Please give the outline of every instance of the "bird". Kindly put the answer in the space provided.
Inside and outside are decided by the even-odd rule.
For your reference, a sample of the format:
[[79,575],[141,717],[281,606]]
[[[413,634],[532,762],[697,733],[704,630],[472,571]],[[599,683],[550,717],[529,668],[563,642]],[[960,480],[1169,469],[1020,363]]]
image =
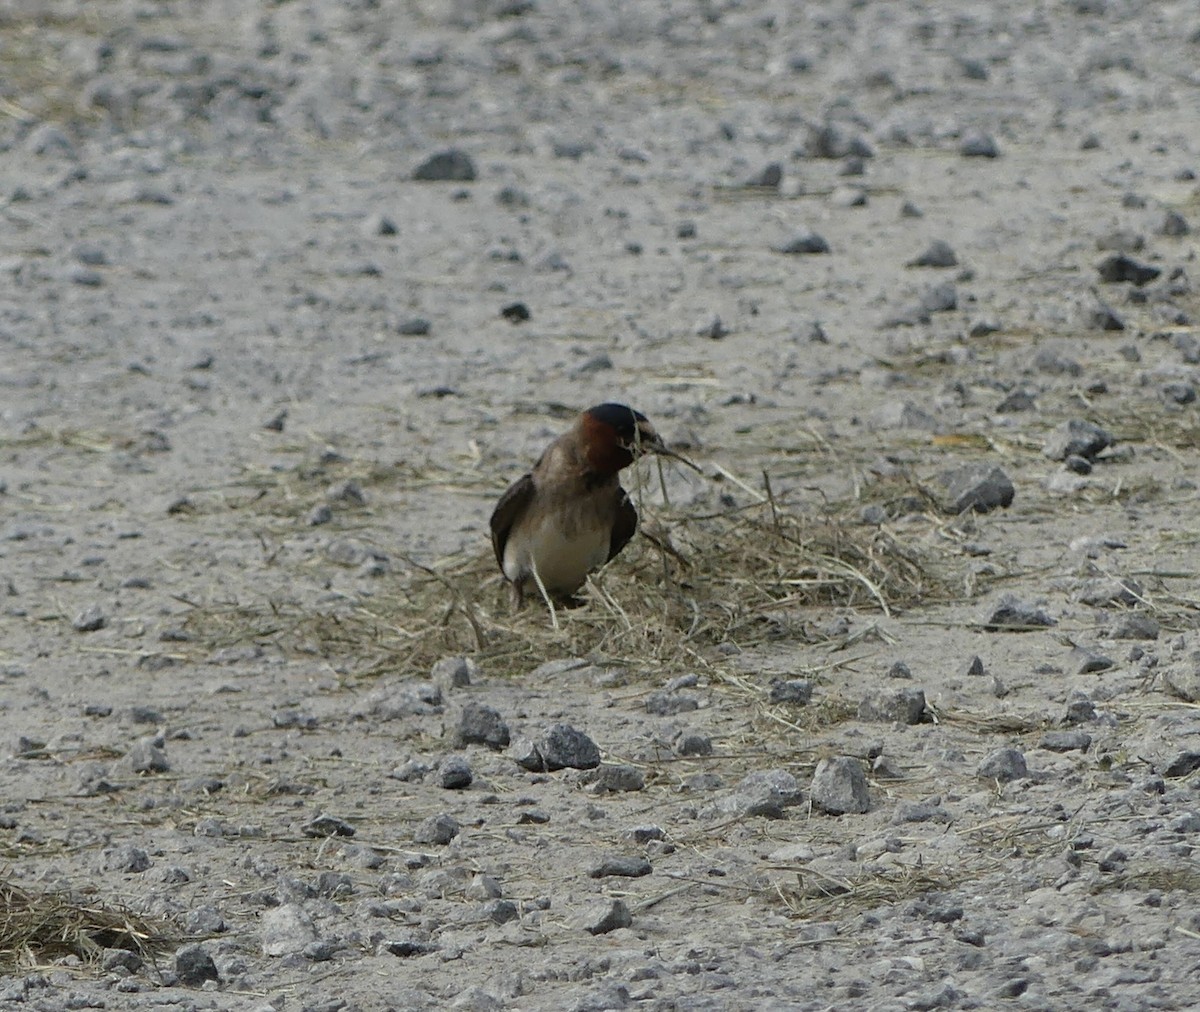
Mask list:
[[499,499],[489,523],[497,563],[510,585],[514,608],[523,607],[526,595],[536,589],[549,607],[553,625],[557,628],[554,601],[569,602],[591,573],[613,559],[626,546],[637,530],[638,513],[619,481],[619,473],[647,452],[673,458],[699,471],[695,464],[668,448],[646,416],[626,405],[608,402],[583,410],[571,427],[548,446],[530,470],[510,486]]

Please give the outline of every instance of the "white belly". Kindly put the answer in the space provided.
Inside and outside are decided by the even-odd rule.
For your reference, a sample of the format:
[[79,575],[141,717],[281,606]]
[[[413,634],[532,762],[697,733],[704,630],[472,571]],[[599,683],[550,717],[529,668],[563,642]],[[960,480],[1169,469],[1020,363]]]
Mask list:
[[534,567],[549,593],[560,595],[571,595],[582,586],[588,573],[602,566],[607,560],[612,532],[601,527],[581,528],[568,532],[547,516],[536,527],[514,531],[505,548],[503,570],[509,580],[518,583],[531,580]]

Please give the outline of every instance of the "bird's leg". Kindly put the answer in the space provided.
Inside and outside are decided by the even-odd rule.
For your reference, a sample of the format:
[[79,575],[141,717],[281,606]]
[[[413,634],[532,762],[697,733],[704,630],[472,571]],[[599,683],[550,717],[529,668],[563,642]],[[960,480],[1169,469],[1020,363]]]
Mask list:
[[557,617],[556,610],[552,600],[537,570],[536,563],[531,561],[530,569],[535,582],[549,610],[553,628],[556,632],[560,629]]
[[518,582],[509,582],[510,607],[514,612],[522,610],[524,606],[524,588],[522,583]]

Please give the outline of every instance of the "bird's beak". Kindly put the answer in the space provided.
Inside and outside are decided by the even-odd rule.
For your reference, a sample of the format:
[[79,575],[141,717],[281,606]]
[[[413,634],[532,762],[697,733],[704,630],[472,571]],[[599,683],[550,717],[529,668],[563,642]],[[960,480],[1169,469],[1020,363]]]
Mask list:
[[700,467],[684,456],[672,450],[658,437],[653,440],[642,440],[642,447],[644,452],[653,453],[659,456],[677,460],[699,473],[703,473]]

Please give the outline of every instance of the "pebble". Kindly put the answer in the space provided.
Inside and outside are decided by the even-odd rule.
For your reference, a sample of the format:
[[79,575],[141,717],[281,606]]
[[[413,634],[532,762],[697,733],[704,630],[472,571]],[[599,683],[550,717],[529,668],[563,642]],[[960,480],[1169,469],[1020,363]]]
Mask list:
[[782,164],[778,162],[770,162],[763,169],[746,180],[743,185],[749,188],[777,188],[781,183],[783,176]]
[[1060,424],[1052,431],[1043,446],[1042,452],[1048,459],[1061,461],[1072,455],[1081,456],[1092,461],[1104,450],[1113,445],[1114,440],[1111,434],[1099,426],[1082,419],[1071,419]]
[[180,983],[190,987],[198,987],[208,980],[216,981],[220,979],[215,962],[206,950],[200,944],[188,944],[175,951],[174,968]]
[[1090,649],[1076,645],[1071,652],[1071,662],[1076,673],[1081,674],[1093,673],[1108,670],[1115,666],[1115,662],[1110,658]]
[[559,723],[545,729],[536,744],[546,770],[553,771],[565,768],[590,769],[599,766],[601,761],[599,749],[595,742],[584,733],[565,723]]
[[412,317],[397,321],[394,329],[399,336],[426,336],[430,334],[432,327],[431,322],[423,317]]
[[99,605],[91,605],[76,615],[72,622],[73,629],[78,632],[93,632],[104,628],[107,624],[107,617]]
[[521,737],[514,742],[510,753],[514,761],[523,768],[532,772],[542,772],[546,769],[544,760],[536,743],[531,738]]
[[1097,720],[1097,713],[1094,703],[1085,693],[1075,690],[1069,696],[1062,723],[1071,724],[1087,723]]
[[130,749],[126,757],[134,773],[156,773],[169,772],[171,768],[163,747],[163,740],[159,735],[136,742]]
[[297,903],[285,903],[277,907],[264,910],[259,919],[260,941],[263,954],[267,956],[284,956],[302,952],[305,947],[317,939],[317,932],[311,916]]
[[447,181],[464,182],[476,180],[476,168],[470,155],[458,148],[451,148],[431,155],[413,171],[412,178],[417,181]]
[[810,799],[815,809],[836,815],[867,812],[870,807],[869,793],[862,764],[858,759],[847,756],[838,756],[822,759],[817,765],[810,788]]
[[1186,218],[1176,210],[1167,210],[1158,230],[1159,234],[1170,237],[1181,237],[1189,234],[1190,228]]
[[356,831],[355,827],[339,817],[322,812],[313,818],[303,826],[302,831],[306,837],[316,838],[336,836],[349,838],[355,835]]
[[1136,607],[1142,600],[1143,588],[1136,580],[1113,577],[1096,578],[1085,581],[1077,593],[1075,598],[1081,603],[1095,607]]
[[774,248],[777,252],[788,255],[819,254],[828,254],[831,248],[821,235],[806,228],[798,232],[788,240]]
[[985,666],[982,660],[978,655],[974,655],[967,662],[962,672],[963,676],[968,677],[980,677],[986,674]]
[[1185,749],[1177,753],[1166,765],[1162,772],[1164,778],[1179,778],[1188,776],[1200,768],[1200,752]]
[[476,873],[465,891],[465,898],[476,901],[485,901],[502,897],[502,890],[500,884],[494,877],[483,873]]
[[1079,730],[1064,730],[1062,731],[1049,731],[1043,734],[1038,743],[1038,747],[1050,751],[1058,752],[1079,751],[1086,751],[1091,747],[1092,738],[1090,734]]
[[964,132],[959,145],[959,153],[965,157],[976,157],[992,159],[998,157],[1000,153],[997,143],[991,135],[979,130],[971,129]]
[[707,756],[713,754],[714,748],[711,738],[706,735],[695,733],[681,733],[675,744],[675,753],[681,757],[694,756]]
[[429,954],[437,951],[439,947],[436,943],[420,940],[414,934],[403,937],[381,941],[379,945],[379,950],[401,958],[409,958]]
[[125,844],[105,853],[105,868],[109,870],[132,874],[142,873],[150,868],[152,864],[149,854],[143,849],[131,844]]
[[857,711],[858,719],[880,722],[894,722],[905,725],[915,725],[921,722],[926,712],[926,699],[924,691],[918,688],[905,688],[896,690],[879,690],[868,695],[860,701]]
[[682,713],[696,711],[699,707],[699,700],[694,696],[684,693],[680,693],[667,690],[658,690],[647,696],[644,705],[647,713],[658,716],[670,716]]
[[635,792],[643,790],[645,786],[645,774],[640,768],[626,764],[601,764],[589,778],[590,792],[594,794]]
[[458,745],[479,744],[498,751],[508,746],[510,742],[510,730],[499,711],[490,706],[471,701],[464,706],[456,731],[455,740]]
[[773,704],[809,705],[813,692],[813,685],[811,681],[800,679],[789,679],[773,678],[770,683],[768,699]]
[[445,789],[464,789],[470,786],[473,780],[473,775],[469,763],[463,756],[448,756],[440,765],[438,772],[440,786]]
[[483,905],[482,912],[483,916],[494,923],[500,925],[519,919],[520,913],[516,903],[511,900],[499,898],[487,902]]
[[1000,467],[985,462],[967,463],[943,472],[937,477],[942,489],[940,505],[948,513],[960,514],[969,511],[985,513],[997,508],[1007,508],[1013,502],[1015,491],[1012,480]]
[[729,335],[730,330],[723,322],[720,316],[716,314],[705,314],[699,318],[694,328],[694,333],[698,336],[714,340],[719,340]]
[[1118,312],[1105,302],[1097,300],[1095,305],[1088,314],[1088,323],[1095,329],[1106,331],[1123,331],[1127,328],[1124,320]]
[[1200,702],[1200,672],[1195,668],[1181,670],[1173,668],[1168,668],[1162,672],[1163,687],[1167,694],[1187,702]]
[[577,930],[582,930],[594,935],[606,934],[618,929],[630,927],[632,923],[632,915],[626,903],[620,899],[606,899],[591,903],[578,912],[570,921]]
[[1025,758],[1022,752],[1013,747],[1005,747],[996,750],[989,754],[980,765],[977,772],[980,778],[999,781],[1003,783],[1028,778],[1028,770]]
[[590,878],[617,877],[628,877],[632,878],[641,877],[651,874],[652,868],[650,862],[643,856],[612,856],[604,859],[589,869],[588,874]]
[[958,265],[958,259],[952,247],[943,240],[934,240],[925,250],[916,257],[908,262],[905,266],[912,267],[946,268]]
[[515,302],[503,306],[500,311],[500,315],[511,323],[516,324],[526,322],[531,319],[531,311],[525,303],[521,302]]
[[1157,278],[1161,273],[1161,269],[1139,261],[1123,253],[1115,253],[1102,260],[1096,267],[1102,283],[1116,283],[1131,282],[1136,286],[1140,287]]
[[306,522],[308,526],[320,526],[331,522],[333,518],[333,511],[331,506],[327,503],[321,503],[314,507],[306,516]]
[[1005,594],[983,623],[984,627],[987,631],[1010,630],[1025,631],[1031,628],[1051,627],[1057,623],[1043,608],[1020,600],[1010,594]]
[[1111,638],[1125,640],[1139,640],[1152,641],[1158,638],[1160,631],[1159,623],[1153,617],[1137,612],[1127,612],[1119,615],[1107,632]]
[[722,814],[745,816],[759,816],[776,819],[783,818],[785,807],[799,804],[803,798],[801,788],[793,775],[783,769],[751,772],[739,782],[730,794],[717,800],[716,810]]
[[460,830],[459,823],[447,813],[426,818],[416,826],[413,835],[414,842],[423,845],[446,845],[458,835]]

